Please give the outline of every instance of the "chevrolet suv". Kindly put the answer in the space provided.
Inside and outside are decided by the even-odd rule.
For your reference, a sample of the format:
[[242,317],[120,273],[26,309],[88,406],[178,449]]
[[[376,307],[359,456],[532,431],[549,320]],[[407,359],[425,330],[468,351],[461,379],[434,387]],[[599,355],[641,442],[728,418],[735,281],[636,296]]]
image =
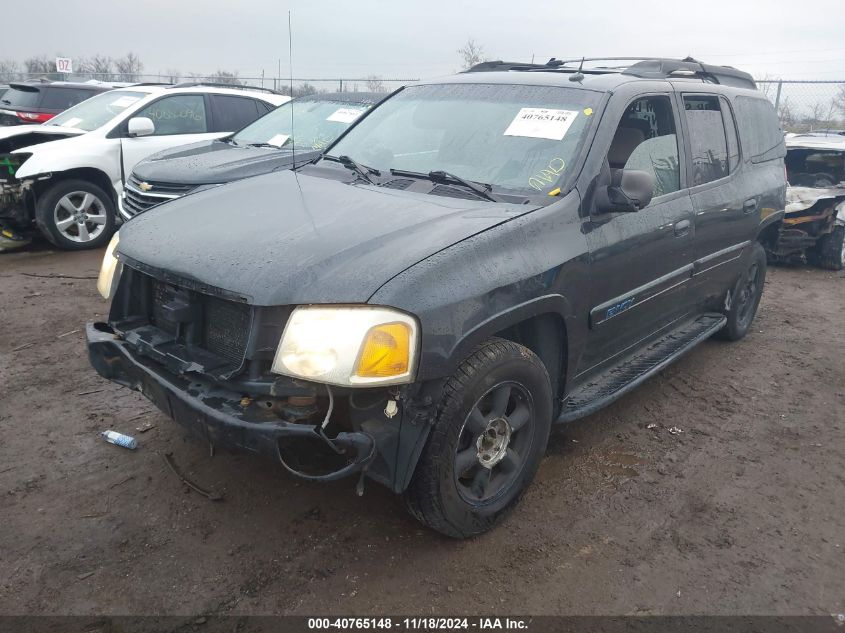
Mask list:
[[425,525],[456,538],[486,532],[512,509],[537,472],[553,424],[565,424],[600,410],[714,334],[732,341],[747,335],[763,291],[766,268],[764,245],[776,241],[785,206],[784,143],[773,108],[744,71],[686,60],[649,59],[611,70],[606,62],[485,63],[459,75],[407,86],[364,115],[312,164],[231,183],[151,209],[125,225],[107,248],[97,286],[112,299],[108,321],[87,324],[90,361],[101,376],[137,390],[208,444],[269,456],[295,477],[324,481],[354,475],[359,492],[368,478],[401,495],[411,513]]

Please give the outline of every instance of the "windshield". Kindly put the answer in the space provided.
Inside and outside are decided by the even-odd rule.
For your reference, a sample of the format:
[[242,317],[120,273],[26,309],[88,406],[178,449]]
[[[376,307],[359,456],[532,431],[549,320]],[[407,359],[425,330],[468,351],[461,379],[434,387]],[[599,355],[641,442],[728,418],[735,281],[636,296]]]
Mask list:
[[790,185],[821,188],[825,188],[834,186],[845,181],[845,151],[805,149],[788,149],[785,160],[787,171],[787,179]]
[[361,164],[377,170],[392,169],[425,173],[443,171],[470,180],[521,193],[533,194],[553,192],[567,175],[567,168],[578,155],[599,97],[597,93],[576,89],[544,86],[452,84],[411,86],[384,102],[334,146],[329,153],[334,157],[347,156]]
[[104,125],[120,114],[127,108],[149,94],[145,92],[122,90],[116,90],[103,93],[86,100],[51,119],[45,125],[69,127],[85,131],[92,131]]
[[[243,129],[234,136],[232,140],[240,145],[267,144],[292,149],[295,143],[296,149],[307,150],[322,150],[338,137],[343,131],[372,105],[354,102],[309,100],[299,99],[282,105]],[[293,134],[291,128],[291,119],[293,115]]]

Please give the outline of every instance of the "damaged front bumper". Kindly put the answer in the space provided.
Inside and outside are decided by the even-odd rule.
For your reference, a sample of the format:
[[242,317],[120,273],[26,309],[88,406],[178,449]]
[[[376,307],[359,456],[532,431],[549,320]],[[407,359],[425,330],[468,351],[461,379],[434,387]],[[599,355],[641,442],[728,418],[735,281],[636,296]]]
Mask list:
[[[105,323],[87,323],[86,334],[90,361],[98,373],[103,377],[142,393],[160,409],[192,434],[204,439],[212,447],[218,446],[267,456],[279,460],[286,470],[301,478],[320,481],[329,481],[368,471],[379,455],[378,446],[389,446],[396,441],[397,431],[384,430],[385,425],[373,424],[371,433],[361,431],[337,433],[336,437],[328,437],[319,425],[291,422],[266,416],[264,420],[254,414],[250,420],[244,394],[228,390],[202,377],[172,374],[145,357],[133,354],[127,343]],[[392,468],[378,468],[367,475],[393,488]],[[308,462],[320,460],[320,468],[315,471]]]

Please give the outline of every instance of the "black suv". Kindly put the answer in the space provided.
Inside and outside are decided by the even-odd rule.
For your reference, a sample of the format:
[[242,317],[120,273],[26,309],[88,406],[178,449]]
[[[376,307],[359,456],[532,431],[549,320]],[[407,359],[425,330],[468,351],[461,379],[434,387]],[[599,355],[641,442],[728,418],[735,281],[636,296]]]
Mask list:
[[46,122],[63,111],[97,94],[111,90],[114,86],[102,83],[80,83],[39,80],[10,84],[0,98],[0,126],[35,124]]
[[359,491],[368,477],[402,495],[411,513],[426,525],[454,537],[484,533],[516,502],[537,471],[553,423],[566,423],[597,411],[714,334],[735,341],[749,332],[763,289],[767,261],[762,244],[776,240],[785,205],[784,145],[774,110],[747,73],[688,60],[643,60],[620,71],[572,66],[553,59],[547,65],[486,63],[460,75],[404,87],[360,119],[311,165],[239,181],[160,206],[126,224],[106,253],[97,288],[113,299],[108,321],[86,326],[90,360],[100,375],[142,392],[173,418],[209,443],[270,456],[298,477],[326,481],[357,473]]
[[322,93],[301,97],[285,103],[231,136],[165,150],[146,158],[134,168],[120,201],[120,214],[127,220],[154,206],[179,197],[197,189],[290,167],[313,160],[359,117],[386,96],[380,93],[344,92],[340,93]]

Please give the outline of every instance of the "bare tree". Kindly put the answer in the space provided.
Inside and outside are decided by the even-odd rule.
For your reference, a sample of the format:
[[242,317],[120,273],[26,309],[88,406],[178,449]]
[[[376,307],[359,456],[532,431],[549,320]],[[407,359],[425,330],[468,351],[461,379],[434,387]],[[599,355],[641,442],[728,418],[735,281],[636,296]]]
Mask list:
[[0,60],[0,81],[8,82],[16,80],[20,78],[20,67],[16,61],[11,59]]
[[837,94],[834,98],[834,102],[836,109],[844,115],[845,115],[845,83],[839,86]]
[[90,58],[81,60],[78,64],[79,72],[87,74],[101,81],[109,81],[113,80],[113,61],[110,57],[98,54],[96,54]]
[[122,58],[118,58],[114,60],[114,65],[116,73],[116,81],[133,82],[138,81],[140,73],[143,69],[143,64],[138,56],[131,52]]
[[173,84],[178,83],[183,75],[178,69],[167,69],[165,72],[168,81]]
[[461,59],[462,67],[465,70],[483,61],[486,61],[485,53],[483,47],[470,37],[464,46],[456,51]]
[[318,93],[318,88],[306,82],[293,87],[293,92],[292,97],[297,97],[310,95]]
[[213,83],[229,84],[234,85],[243,85],[241,80],[239,79],[237,71],[233,72],[219,70],[209,76],[208,80]]
[[28,74],[44,75],[55,74],[55,65],[54,61],[49,60],[46,56],[42,55],[29,58],[24,61],[24,66]]
[[376,75],[369,75],[366,79],[367,90],[371,92],[375,92],[379,93],[383,92],[387,92],[387,88],[384,83],[380,76]]

